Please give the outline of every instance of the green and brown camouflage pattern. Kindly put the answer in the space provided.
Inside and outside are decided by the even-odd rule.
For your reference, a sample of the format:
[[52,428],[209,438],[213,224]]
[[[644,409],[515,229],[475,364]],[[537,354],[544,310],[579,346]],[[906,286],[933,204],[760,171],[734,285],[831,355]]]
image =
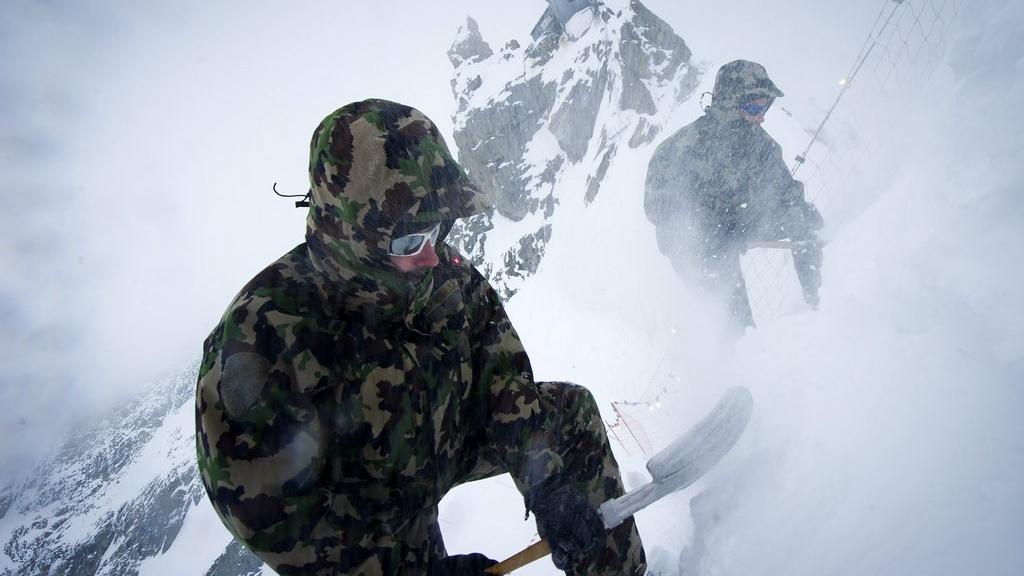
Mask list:
[[482,195],[451,156],[443,139],[432,122],[416,109],[380,100],[367,100],[345,106],[324,118],[312,136],[309,170],[312,200],[307,220],[306,240],[313,264],[331,280],[350,280],[356,277],[380,279],[382,265],[387,262],[387,249],[390,238],[425,229],[440,221],[448,221],[482,212],[485,208]]
[[797,273],[808,298],[815,297],[820,284],[821,248],[816,235],[824,222],[815,206],[805,199],[803,183],[793,178],[783,158],[782,150],[760,124],[745,121],[738,105],[754,97],[772,98],[783,95],[759,64],[741,60],[723,65],[717,76],[713,102],[704,115],[670,136],[658,146],[649,163],[645,184],[645,210],[648,220],[657,226],[658,247],[672,262],[678,274],[707,290],[727,293],[733,315],[749,326],[753,321],[738,258],[749,242],[789,239],[797,241],[793,254]]
[[[428,575],[431,561],[446,555],[437,520],[437,504],[454,485],[509,471],[522,492],[552,474],[567,474],[596,505],[623,492],[618,473],[595,402],[587,390],[567,383],[534,383],[529,359],[494,290],[478,272],[441,246],[437,250],[441,264],[425,273],[402,274],[387,264],[386,247],[390,237],[474,213],[482,208],[480,195],[455,163],[433,124],[415,109],[386,101],[369,100],[344,107],[326,118],[313,135],[310,166],[312,196],[305,241],[262,271],[242,289],[206,341],[197,388],[197,451],[202,480],[220,518],[234,535],[281,575]],[[644,550],[631,522],[609,534],[607,545],[580,567],[578,574],[643,574]]]
[[745,60],[735,60],[721,66],[716,75],[715,85],[712,94],[712,106],[722,110],[734,109],[743,102],[760,97],[772,99],[785,96],[769,77],[765,68],[760,64]]

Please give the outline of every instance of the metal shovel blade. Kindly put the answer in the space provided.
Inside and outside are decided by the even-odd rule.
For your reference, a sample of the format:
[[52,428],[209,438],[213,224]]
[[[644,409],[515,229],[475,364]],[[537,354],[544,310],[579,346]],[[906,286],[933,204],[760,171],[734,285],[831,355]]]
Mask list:
[[713,410],[691,429],[648,461],[647,468],[653,478],[651,482],[620,497],[606,502],[599,508],[606,528],[611,529],[643,508],[669,494],[686,488],[702,476],[723,458],[736,443],[745,430],[751,416],[753,405],[752,395],[744,386],[728,388]]

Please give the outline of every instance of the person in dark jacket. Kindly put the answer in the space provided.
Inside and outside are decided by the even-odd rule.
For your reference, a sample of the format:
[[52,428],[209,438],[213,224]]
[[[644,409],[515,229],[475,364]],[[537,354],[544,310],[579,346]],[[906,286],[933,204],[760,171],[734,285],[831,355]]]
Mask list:
[[781,148],[761,126],[767,111],[783,92],[771,81],[762,65],[740,59],[723,65],[717,73],[712,101],[705,114],[660,143],[650,161],[645,184],[645,210],[648,220],[656,226],[659,249],[670,259],[677,274],[702,290],[726,296],[731,317],[741,326],[755,326],[740,265],[740,256],[753,242],[789,240],[796,272],[806,301],[816,308],[821,280],[822,249],[817,234],[824,223],[816,207],[805,199],[803,184],[792,177],[784,162]]
[[482,211],[481,195],[454,160],[434,124],[414,108],[382,100],[367,100],[348,105],[327,116],[313,133],[309,169],[311,193],[305,241],[268,266],[242,288],[205,342],[196,395],[197,455],[202,481],[219,517],[234,536],[282,576],[474,576],[496,562],[478,553],[448,556],[438,523],[438,503],[453,486],[509,472],[550,545],[555,565],[573,575],[642,575],[646,568],[642,544],[632,521],[606,532],[595,507],[624,491],[595,400],[584,387],[560,382],[535,382],[527,353],[488,280],[441,243],[453,220]]

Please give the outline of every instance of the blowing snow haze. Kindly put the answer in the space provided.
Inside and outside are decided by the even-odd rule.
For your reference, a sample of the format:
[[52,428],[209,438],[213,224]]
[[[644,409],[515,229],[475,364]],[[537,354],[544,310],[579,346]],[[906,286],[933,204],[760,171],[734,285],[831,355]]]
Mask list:
[[[784,2],[769,6],[738,0],[714,3],[608,0],[589,18],[531,37],[548,4],[540,0],[509,6],[454,1],[413,13],[405,3],[253,5],[244,10],[201,4],[98,7],[5,4],[0,10],[0,47],[11,63],[0,76],[4,246],[0,304],[3,321],[3,479],[15,480],[0,489],[0,574],[139,574],[256,575],[265,571],[220,525],[197,479],[194,448],[193,363],[202,340],[237,289],[265,265],[301,241],[304,215],[269,190],[305,191],[308,136],[324,112],[372,95],[412,104],[434,118],[472,176],[495,192],[496,211],[463,224],[453,239],[501,289],[539,379],[566,379],[588,386],[598,399],[629,489],[645,479],[645,459],[694,423],[729,385],[744,384],[754,393],[754,421],[736,449],[703,481],[637,516],[653,571],[661,575],[1024,574],[1024,427],[1019,416],[1024,378],[1022,279],[1024,210],[1016,198],[1024,180],[1021,62],[1024,6],[1015,1]],[[700,100],[721,64],[741,57],[762,63],[784,92],[764,123],[789,160],[803,151],[842,88],[837,83],[867,51],[868,57],[797,173],[828,224],[820,310],[805,308],[785,253],[752,249],[742,262],[758,327],[730,345],[721,336],[723,318],[671,270],[643,213],[643,179],[655,145],[701,114]],[[505,557],[532,542],[536,528],[522,520],[522,499],[506,477],[460,487],[442,503],[441,524],[449,551]],[[402,34],[379,37],[382,11]],[[555,574],[551,563],[538,563],[516,574]],[[109,410],[53,440],[100,406]]]

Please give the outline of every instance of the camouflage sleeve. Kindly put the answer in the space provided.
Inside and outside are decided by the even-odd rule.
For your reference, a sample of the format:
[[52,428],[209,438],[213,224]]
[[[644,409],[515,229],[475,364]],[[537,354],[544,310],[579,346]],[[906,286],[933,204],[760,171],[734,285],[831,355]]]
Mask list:
[[775,198],[778,213],[782,216],[783,224],[788,229],[801,238],[812,236],[814,232],[821,228],[823,222],[820,214],[815,206],[805,198],[803,183],[794,179],[783,158],[781,146],[772,140],[769,163],[767,167],[769,187]]
[[255,298],[231,309],[205,343],[197,393],[197,451],[201,478],[220,518],[232,534],[280,574],[321,574],[320,568],[328,564],[313,535],[320,527],[329,505],[328,496],[316,483],[324,466],[325,428],[307,390],[299,389],[296,363],[295,342],[286,342],[289,317],[274,311],[268,303]]
[[498,295],[484,278],[474,271],[475,288],[471,298],[471,342],[476,391],[483,409],[484,445],[481,451],[483,458],[510,472],[521,491],[562,470],[563,462],[550,420],[553,415],[546,414],[542,408],[539,385],[534,381],[528,356],[502,305]]

